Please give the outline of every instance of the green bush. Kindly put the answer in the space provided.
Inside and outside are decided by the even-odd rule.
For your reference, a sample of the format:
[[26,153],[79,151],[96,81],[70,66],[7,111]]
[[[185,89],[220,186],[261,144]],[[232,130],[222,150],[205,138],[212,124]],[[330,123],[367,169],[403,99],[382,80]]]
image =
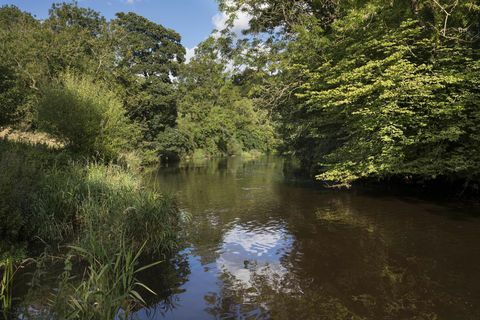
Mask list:
[[18,110],[19,106],[23,103],[24,98],[22,92],[21,92],[16,79],[14,71],[10,68],[6,66],[0,65],[0,126],[9,124],[14,123],[18,115]]
[[105,85],[86,76],[81,77],[70,73],[64,73],[57,82],[46,88],[38,107],[39,127],[57,138],[66,142],[70,149],[82,154],[99,156],[109,158],[114,158],[131,148],[138,139],[140,132],[136,125],[130,122],[125,115],[125,111],[122,104],[113,91],[109,90]]
[[189,133],[185,130],[179,129],[167,128],[164,132],[160,133],[157,138],[156,147],[158,154],[161,159],[172,160],[176,161],[192,153],[193,151],[193,142],[191,137]]

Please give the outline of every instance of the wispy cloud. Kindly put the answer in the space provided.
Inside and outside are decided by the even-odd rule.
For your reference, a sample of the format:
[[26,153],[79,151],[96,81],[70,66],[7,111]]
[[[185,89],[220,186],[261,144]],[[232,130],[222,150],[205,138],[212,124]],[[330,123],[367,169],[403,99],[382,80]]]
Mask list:
[[[240,35],[242,31],[248,29],[250,21],[252,17],[251,15],[242,11],[236,13],[236,18],[233,23],[231,30],[238,35]],[[227,27],[228,15],[223,12],[217,14],[212,17],[212,22],[216,30],[222,30]]]

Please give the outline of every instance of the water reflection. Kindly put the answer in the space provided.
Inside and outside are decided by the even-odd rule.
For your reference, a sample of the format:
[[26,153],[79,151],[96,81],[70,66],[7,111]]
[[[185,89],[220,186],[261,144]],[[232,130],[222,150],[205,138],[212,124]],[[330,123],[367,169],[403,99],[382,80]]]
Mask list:
[[217,268],[241,281],[246,285],[250,285],[251,276],[253,272],[260,273],[274,273],[279,276],[283,275],[287,272],[285,268],[281,266],[280,260],[290,249],[293,242],[293,237],[286,231],[282,225],[273,221],[270,223],[266,224],[264,228],[250,228],[240,225],[236,225],[224,235],[223,244],[219,257],[216,262]]
[[152,284],[160,294],[151,300],[150,307],[137,311],[140,319],[414,319],[480,319],[480,219],[443,205],[415,200],[382,195],[322,190],[297,180],[288,179],[282,175],[282,161],[278,159],[265,159],[246,162],[239,159],[231,159],[161,169],[152,177],[161,190],[177,193],[181,207],[192,215],[187,247],[162,270],[152,271],[145,282]]

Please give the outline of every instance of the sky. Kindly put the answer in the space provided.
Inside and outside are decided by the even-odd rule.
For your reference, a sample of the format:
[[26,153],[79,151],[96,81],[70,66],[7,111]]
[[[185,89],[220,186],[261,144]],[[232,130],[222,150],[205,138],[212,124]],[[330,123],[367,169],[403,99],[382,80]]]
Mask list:
[[[88,7],[100,12],[104,16],[108,19],[114,18],[116,12],[134,12],[166,27],[176,30],[182,37],[182,43],[187,49],[187,59],[191,56],[196,45],[207,38],[214,29],[221,28],[224,24],[226,19],[224,14],[219,12],[217,4],[215,0],[79,0],[78,3],[80,7]],[[0,5],[14,5],[25,11],[29,12],[39,19],[45,19],[48,15],[48,10],[53,2],[62,2],[62,0],[0,0]]]

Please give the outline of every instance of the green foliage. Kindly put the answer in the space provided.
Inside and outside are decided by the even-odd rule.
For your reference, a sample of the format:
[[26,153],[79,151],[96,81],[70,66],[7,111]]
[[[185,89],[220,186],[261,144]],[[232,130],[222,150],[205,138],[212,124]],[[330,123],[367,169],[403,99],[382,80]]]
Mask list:
[[13,69],[8,67],[0,65],[0,127],[9,124],[14,123],[19,114],[18,115],[19,108],[23,103],[24,98],[22,93],[19,89],[15,75]]
[[166,130],[160,133],[157,137],[155,148],[159,152],[160,158],[167,160],[175,160],[173,161],[179,160],[192,153],[194,147],[190,133],[186,131],[181,128],[177,129],[167,128]]
[[[269,106],[280,124],[279,130],[284,141],[283,150],[298,157],[304,165],[321,180],[344,186],[363,178],[375,178],[386,179],[395,175],[408,180],[420,180],[444,177],[448,179],[480,180],[478,128],[479,124],[478,102],[479,56],[480,41],[478,30],[480,9],[475,1],[341,1],[302,1],[241,0],[233,2],[222,2],[232,17],[238,9],[246,10],[253,16],[248,32],[260,39],[268,39],[263,44],[271,49],[271,66],[263,69],[263,83],[255,90],[259,100]],[[243,47],[245,57],[256,48]],[[273,50],[281,43],[285,44],[283,52]],[[270,36],[280,30],[280,37]]]
[[67,143],[72,150],[88,155],[98,155],[108,158],[115,158],[121,153],[127,151],[129,147],[137,141],[139,134],[138,130],[134,124],[130,123],[126,116],[122,105],[115,93],[107,89],[105,85],[88,77],[80,77],[67,73],[62,75],[59,81],[46,89],[44,95],[39,104],[38,111],[40,128]]
[[[104,319],[108,315],[118,315],[119,309],[126,313],[145,303],[136,290],[145,287],[134,278],[136,274],[149,266],[139,266],[139,256],[147,254],[156,256],[169,255],[178,245],[181,217],[172,197],[162,195],[144,187],[139,176],[133,172],[113,164],[107,165],[73,160],[70,154],[40,145],[32,145],[0,140],[0,220],[0,273],[9,279],[9,286],[2,286],[0,302],[11,305],[11,276],[4,271],[3,261],[11,264],[21,258],[20,253],[25,254],[23,243],[50,245],[58,244],[75,245],[74,250],[57,252],[54,260],[76,261],[78,266],[86,266],[84,275],[79,279],[68,262],[58,292],[54,296],[48,312],[67,319]],[[40,258],[37,264],[35,282],[41,281],[41,274],[46,271],[37,268],[42,265],[52,265]]]
[[0,58],[3,68],[14,71],[13,76],[8,93],[9,105],[4,107],[16,111],[15,117],[7,122],[15,124],[19,123],[29,128],[36,128],[36,107],[41,87],[57,78],[60,74],[68,70],[73,70],[77,73],[85,73],[100,78],[111,74],[111,64],[114,56],[111,47],[110,38],[106,32],[106,22],[99,14],[91,10],[78,7],[75,3],[53,5],[48,19],[41,23],[27,13],[22,12],[14,6],[5,6],[0,8]]
[[0,176],[0,211],[2,222],[0,231],[2,239],[11,243],[18,243],[40,239],[48,243],[63,243],[74,240],[87,249],[91,248],[95,243],[114,252],[116,247],[122,236],[125,236],[138,247],[147,240],[146,252],[167,253],[176,247],[179,217],[174,201],[171,197],[160,195],[143,187],[140,178],[132,172],[114,165],[72,163],[69,159],[41,147],[27,147],[19,148],[16,143],[1,142],[0,164],[2,171],[6,173]]
[[112,46],[111,35],[109,35],[106,20],[99,13],[89,9],[79,7],[76,2],[68,3],[53,4],[49,12],[49,17],[42,25],[42,44],[47,47],[38,48],[45,55],[48,74],[46,76],[50,79],[54,79],[59,75],[68,70],[74,70],[78,73],[84,74],[88,74],[96,78],[106,78],[111,70],[111,64],[114,59],[114,53],[111,49]]
[[35,103],[38,84],[46,68],[43,60],[38,58],[39,54],[41,34],[40,29],[40,25],[30,14],[22,12],[17,8],[13,6],[1,6],[0,11],[0,103],[0,126],[15,124],[19,122],[30,124],[33,122],[33,108]]
[[177,211],[172,198],[161,196],[143,188],[138,178],[133,174],[125,171],[119,167],[90,164],[85,167],[75,166],[62,169],[52,169],[45,174],[31,200],[33,209],[29,220],[33,234],[48,242],[65,242],[74,234],[80,245],[87,250],[93,250],[97,245],[113,253],[123,236],[137,246],[147,241],[146,252],[166,253],[176,246],[178,228],[178,218]]
[[206,41],[197,51],[197,55],[182,71],[180,79],[180,91],[178,127],[184,131],[189,133],[193,140],[195,149],[202,149],[209,155],[240,155],[243,149],[247,151],[254,149],[264,152],[268,152],[275,148],[275,140],[273,128],[265,111],[256,108],[253,101],[244,93],[241,85],[234,84],[233,79],[224,69],[224,65],[215,60],[210,42]]
[[124,98],[129,117],[142,125],[144,139],[146,143],[146,147],[150,149],[155,148],[156,137],[167,128],[175,127],[177,113],[174,87],[171,78],[176,76],[180,65],[184,60],[185,49],[180,43],[180,35],[173,30],[164,27],[134,13],[129,13],[117,13],[117,17],[112,23],[115,46],[118,61],[115,68],[120,83],[125,90]]
[[[128,246],[123,239],[118,245],[116,253],[109,252],[98,246],[95,251],[89,251],[81,247],[71,247],[72,253],[65,260],[65,269],[59,291],[54,297],[52,308],[57,315],[63,319],[113,319],[119,317],[127,320],[132,311],[140,306],[144,306],[145,302],[137,290],[142,289],[154,293],[149,288],[136,280],[136,274],[158,263],[152,264],[138,268],[139,259],[144,250],[143,246],[138,249]],[[72,258],[80,258],[89,264],[81,282],[76,284],[72,273]]]
[[33,158],[33,153],[25,152],[19,152],[17,147],[12,143],[0,140],[0,166],[2,174],[0,176],[0,219],[2,222],[0,225],[0,238],[2,239],[0,247],[2,253],[15,251],[15,247],[25,239],[24,234],[24,229],[28,221],[28,200],[36,185],[42,160]]

